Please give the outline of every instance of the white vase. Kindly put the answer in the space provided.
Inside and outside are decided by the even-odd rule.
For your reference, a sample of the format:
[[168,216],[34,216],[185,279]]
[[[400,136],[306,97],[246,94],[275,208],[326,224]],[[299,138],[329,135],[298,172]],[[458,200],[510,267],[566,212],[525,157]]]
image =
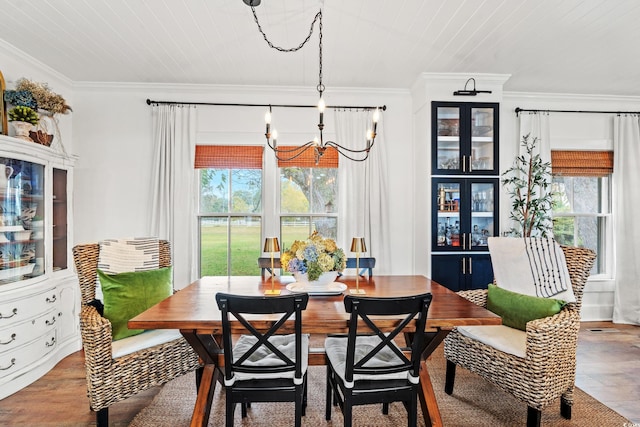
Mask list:
[[33,125],[31,123],[20,121],[12,121],[11,123],[15,130],[15,135],[17,138],[32,142],[33,142],[29,135],[29,131],[33,129]]
[[293,274],[297,282],[302,283],[308,283],[312,287],[324,287],[329,284],[335,281],[339,273],[335,271],[331,271],[322,273],[318,279],[314,281],[309,281],[306,273],[303,274],[298,272],[294,272]]

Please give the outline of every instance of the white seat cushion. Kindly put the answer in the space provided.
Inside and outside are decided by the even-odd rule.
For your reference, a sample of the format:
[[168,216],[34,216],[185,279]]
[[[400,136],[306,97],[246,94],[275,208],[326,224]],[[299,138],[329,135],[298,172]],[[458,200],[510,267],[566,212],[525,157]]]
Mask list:
[[121,357],[132,353],[177,339],[183,337],[178,330],[166,330],[149,330],[137,335],[117,340],[112,342],[112,357],[115,358]]
[[492,347],[500,351],[522,358],[526,358],[526,332],[521,330],[502,325],[484,325],[482,326],[462,326],[457,328],[458,332],[463,335],[470,338]]
[[[347,346],[347,337],[328,337],[325,341],[325,351],[337,375],[346,383],[345,378]],[[389,347],[385,347],[364,365],[366,367],[382,367],[390,365],[398,365],[404,363]],[[354,363],[356,363],[360,360],[376,346],[381,342],[380,338],[376,336],[358,336],[356,339]],[[408,380],[409,375],[409,371],[403,371],[395,373],[377,375],[361,374],[354,374],[353,381],[366,380],[378,380],[401,379]]]
[[[267,367],[280,366],[284,366],[284,361],[277,356],[266,346],[262,345],[242,364],[245,366],[262,366]],[[295,334],[277,335],[268,338],[273,345],[290,359],[295,362]],[[293,379],[295,375],[294,371],[278,373],[248,373],[235,371],[233,381],[240,381],[254,379],[273,379],[280,378]],[[234,361],[238,360],[240,356],[247,352],[257,341],[256,337],[249,335],[241,335],[234,347],[233,352]],[[301,370],[303,375],[307,370],[308,365],[309,343],[309,334],[301,334],[302,358]]]

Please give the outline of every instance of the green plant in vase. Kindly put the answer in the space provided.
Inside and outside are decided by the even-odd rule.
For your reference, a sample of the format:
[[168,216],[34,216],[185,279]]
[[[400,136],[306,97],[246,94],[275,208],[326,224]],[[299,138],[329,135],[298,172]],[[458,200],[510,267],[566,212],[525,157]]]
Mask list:
[[543,162],[539,154],[534,154],[534,150],[539,139],[529,134],[523,137],[521,146],[525,148],[525,154],[516,157],[513,166],[505,171],[502,175],[502,183],[512,200],[510,218],[519,225],[519,229],[515,227],[508,231],[511,235],[529,237],[538,235],[544,237],[553,230],[552,213],[552,203],[553,193],[551,189],[551,163]]
[[38,125],[39,117],[36,111],[31,108],[27,106],[17,106],[8,111],[8,116],[10,121],[16,122],[24,122],[29,123],[32,125]]

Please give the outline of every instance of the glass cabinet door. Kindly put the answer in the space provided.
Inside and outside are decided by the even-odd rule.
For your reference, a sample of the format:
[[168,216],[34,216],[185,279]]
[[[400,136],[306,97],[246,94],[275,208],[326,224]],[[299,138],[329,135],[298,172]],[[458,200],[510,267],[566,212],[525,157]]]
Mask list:
[[433,233],[433,251],[488,251],[488,238],[495,235],[498,228],[497,222],[498,194],[499,179],[489,178],[433,178],[433,194],[434,212]]
[[498,169],[498,103],[474,103],[432,102],[432,175],[498,175]]
[[53,252],[53,271],[61,270],[67,268],[67,234],[67,170],[54,168],[53,171],[53,210],[52,214],[53,236],[53,244],[52,248]]
[[497,190],[495,182],[471,182],[471,189],[470,193],[471,199],[471,228],[469,234],[472,249],[488,250],[488,237],[495,235],[495,208],[494,196]]
[[445,181],[446,182],[437,182],[435,186],[435,194],[437,194],[437,229],[435,247],[440,250],[445,250],[460,249],[461,223],[460,211],[461,205],[461,196],[462,192],[461,183]]
[[471,135],[470,172],[477,171],[494,171],[494,165],[494,108],[471,107]]
[[27,161],[0,157],[0,284],[9,283],[45,274],[44,219],[45,208],[44,203],[44,165]]
[[460,107],[446,107],[435,107],[437,127],[436,154],[437,169],[452,171],[461,171],[461,166],[460,162],[461,156],[460,119]]

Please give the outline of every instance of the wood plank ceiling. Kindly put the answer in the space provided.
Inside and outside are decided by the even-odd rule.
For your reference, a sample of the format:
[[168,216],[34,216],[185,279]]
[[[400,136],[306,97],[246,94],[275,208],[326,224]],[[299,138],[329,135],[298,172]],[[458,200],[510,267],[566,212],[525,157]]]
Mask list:
[[[640,85],[635,84],[640,66],[640,3],[636,0],[344,0],[263,0],[256,10],[265,31],[274,43],[289,47],[302,41],[316,12],[323,7],[324,82],[329,87],[409,88],[421,72],[492,73],[512,74],[505,90],[589,94],[640,95]],[[317,29],[307,46],[297,53],[281,53],[269,48],[258,32],[250,8],[239,0],[0,0],[0,40],[29,54],[75,82],[136,82],[214,84],[316,86],[318,76],[318,48]]]

